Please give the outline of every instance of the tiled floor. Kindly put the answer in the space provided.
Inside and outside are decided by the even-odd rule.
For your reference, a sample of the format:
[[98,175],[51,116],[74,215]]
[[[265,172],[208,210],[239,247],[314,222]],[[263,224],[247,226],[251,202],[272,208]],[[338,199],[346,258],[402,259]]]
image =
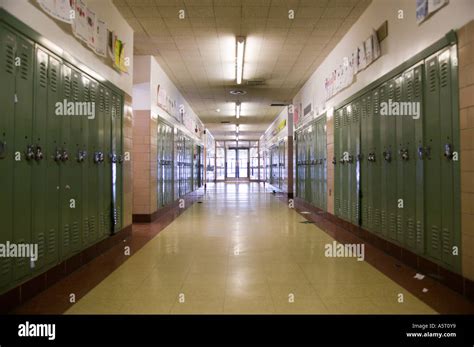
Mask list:
[[[314,225],[301,223],[304,218],[275,197],[261,185],[256,183],[219,183],[208,187],[202,203],[196,203],[162,231],[121,266],[68,310],[68,314],[95,313],[151,314],[160,313],[328,313],[332,314],[351,313],[384,313],[388,314],[417,313],[437,313],[413,295],[367,263],[353,258],[325,258],[325,245],[334,242],[332,238]],[[402,293],[404,302],[399,301]]]

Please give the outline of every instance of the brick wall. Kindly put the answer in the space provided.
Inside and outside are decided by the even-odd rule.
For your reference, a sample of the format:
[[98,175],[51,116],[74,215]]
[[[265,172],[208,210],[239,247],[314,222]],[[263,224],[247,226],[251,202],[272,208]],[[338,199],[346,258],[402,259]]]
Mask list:
[[150,139],[150,111],[134,111],[133,134],[133,148],[132,155],[133,177],[133,214],[151,214],[151,210],[149,193],[150,189]]
[[462,216],[461,220],[462,230],[462,266],[463,276],[468,278],[474,281],[474,20],[458,30],[459,73],[460,117],[461,139],[460,137],[461,147],[460,153],[461,163],[461,204]]

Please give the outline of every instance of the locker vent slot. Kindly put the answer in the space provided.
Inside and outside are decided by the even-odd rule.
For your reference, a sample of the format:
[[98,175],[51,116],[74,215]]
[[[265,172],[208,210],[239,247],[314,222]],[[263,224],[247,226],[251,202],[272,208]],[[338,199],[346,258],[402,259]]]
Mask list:
[[447,60],[446,60],[442,62],[440,68],[440,81],[441,87],[446,87],[448,84],[448,65]]
[[88,240],[89,236],[89,220],[88,218],[84,218],[83,223],[83,232],[84,240]]
[[415,241],[415,234],[414,225],[414,221],[411,217],[407,222],[407,230],[408,238],[411,242]]
[[72,90],[73,94],[72,97],[74,101],[78,101],[79,99],[79,86],[77,80],[74,79],[72,82]]
[[48,233],[49,237],[48,238],[48,246],[47,251],[48,249],[48,254],[54,254],[56,249],[56,233],[55,229],[50,229]]
[[95,216],[92,216],[89,220],[89,231],[92,236],[94,236],[96,233],[96,221]]
[[21,58],[20,74],[22,79],[27,80],[28,80],[29,68],[29,57],[26,53],[22,53],[20,58]]
[[70,242],[70,229],[69,225],[65,225],[64,227],[63,234],[63,246],[67,249],[69,248]]
[[54,92],[57,92],[57,84],[58,74],[55,66],[50,69],[50,76],[49,80],[50,90]]
[[90,90],[89,83],[85,82],[87,83],[84,83],[84,100],[85,102],[89,102],[90,100]]
[[7,275],[10,273],[11,265],[11,260],[12,259],[3,257],[1,258],[0,259],[0,269],[1,273],[0,274],[2,277]]
[[40,64],[39,73],[39,83],[42,88],[46,88],[47,84],[47,67],[45,62],[41,62]]
[[429,71],[429,88],[430,92],[435,92],[436,90],[436,70],[433,68],[432,67]]
[[432,236],[431,239],[431,245],[433,249],[438,250],[439,248],[439,231],[438,227],[434,226],[432,226],[431,231]]
[[14,51],[14,46],[12,45],[7,44],[6,47],[6,58],[5,63],[6,61],[5,70],[6,72],[13,75],[14,71],[15,56]]
[[70,82],[71,82],[69,74],[65,74],[64,77],[64,94],[65,98],[69,98],[71,94]]
[[443,253],[449,255],[451,255],[450,234],[449,230],[447,228],[443,228],[442,234],[443,244],[442,242]]
[[38,259],[43,259],[43,258],[45,254],[45,240],[44,233],[40,233],[37,235],[38,251]]
[[417,99],[420,96],[421,92],[421,83],[419,77],[419,73],[415,73],[414,86],[414,95]]
[[77,244],[79,241],[79,237],[80,233],[79,226],[78,222],[74,222],[73,224],[72,222],[72,226],[71,230],[72,230],[71,240],[73,244]]

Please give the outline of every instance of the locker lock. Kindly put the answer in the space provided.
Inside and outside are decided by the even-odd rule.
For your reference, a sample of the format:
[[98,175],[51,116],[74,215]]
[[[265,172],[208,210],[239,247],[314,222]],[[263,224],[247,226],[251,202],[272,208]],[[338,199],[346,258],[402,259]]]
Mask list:
[[57,162],[62,160],[62,156],[61,152],[57,149],[56,148],[55,157],[54,155],[54,160]]
[[94,152],[93,158],[93,162],[96,164],[101,162],[100,158],[101,160],[100,152]]
[[420,160],[422,160],[426,157],[425,156],[429,159],[430,159],[431,150],[430,146],[429,146],[425,148],[423,146],[419,146],[418,149],[418,156]]
[[78,162],[82,162],[86,159],[87,155],[87,151],[83,150],[79,150],[81,151],[78,151],[77,160]]
[[336,162],[336,157],[333,157],[332,162],[333,165],[336,165],[337,161]]
[[341,158],[339,160],[340,163],[343,164],[345,163],[344,156],[341,156]]
[[42,160],[44,156],[42,150],[43,149],[39,146],[36,146],[35,155],[35,160],[38,161]]
[[407,148],[403,148],[399,150],[400,158],[401,156],[402,160],[408,161],[409,159],[409,153]]
[[32,160],[36,157],[35,156],[34,150],[32,145],[28,145],[27,148],[25,155],[26,159],[26,160],[30,161],[28,160]]
[[6,156],[6,142],[4,141],[0,141],[0,159],[4,159]]
[[112,163],[117,163],[117,155],[113,153],[112,154],[111,152],[110,157]]
[[383,152],[384,160],[388,162],[391,162],[392,156],[392,154],[390,150],[386,151]]
[[372,152],[368,154],[368,156],[367,160],[370,162],[374,162],[376,161],[376,157],[374,152]]
[[444,156],[449,160],[452,160],[453,156],[452,144],[445,144],[444,148],[445,148],[444,152]]
[[68,154],[66,150],[63,150],[62,152],[61,159],[64,163],[65,162],[69,160],[69,158]]
[[347,163],[353,163],[354,158],[353,155],[349,155],[347,161]]

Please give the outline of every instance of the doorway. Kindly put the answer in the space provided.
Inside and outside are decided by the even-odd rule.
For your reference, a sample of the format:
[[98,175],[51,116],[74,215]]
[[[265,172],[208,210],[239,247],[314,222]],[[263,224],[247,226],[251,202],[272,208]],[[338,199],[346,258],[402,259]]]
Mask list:
[[226,167],[226,180],[249,180],[249,148],[235,148],[231,147],[227,149],[226,158],[227,156]]

